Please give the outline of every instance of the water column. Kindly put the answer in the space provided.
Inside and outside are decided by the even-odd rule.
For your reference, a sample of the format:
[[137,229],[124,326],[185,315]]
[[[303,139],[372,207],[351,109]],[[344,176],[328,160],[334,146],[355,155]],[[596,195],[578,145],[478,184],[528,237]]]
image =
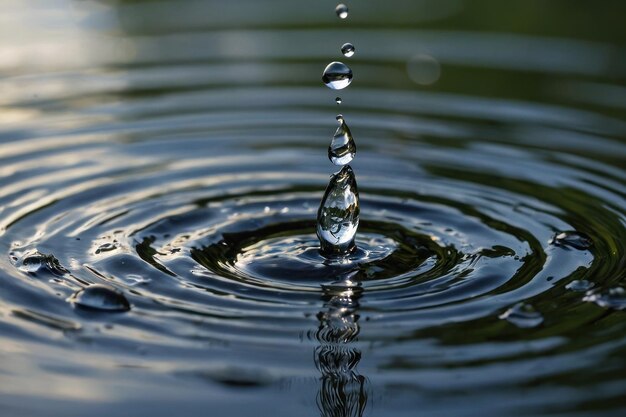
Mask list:
[[[343,167],[340,171],[332,175],[319,207],[317,215],[317,235],[319,239],[322,254],[328,258],[342,257],[352,252],[356,248],[355,237],[359,222],[359,195],[355,175],[349,164],[356,155],[356,144],[343,115],[339,114],[336,118],[339,125],[332,139],[328,149],[328,156],[332,164]],[[346,88],[352,81],[353,76],[352,71],[348,66],[341,62],[336,61],[330,63],[323,71],[322,80],[326,86],[334,90],[340,90]],[[355,50],[353,44],[347,43],[341,46],[341,53],[346,57],[354,56]],[[341,3],[336,9],[337,16],[342,20],[348,17],[348,8]],[[336,101],[339,106],[343,100],[337,96]]]

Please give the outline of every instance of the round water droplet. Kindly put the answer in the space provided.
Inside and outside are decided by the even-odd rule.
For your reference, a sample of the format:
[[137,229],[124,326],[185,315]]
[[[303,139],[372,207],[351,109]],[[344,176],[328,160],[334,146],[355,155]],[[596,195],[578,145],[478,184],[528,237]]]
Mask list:
[[330,63],[324,70],[322,80],[327,87],[338,90],[347,87],[352,81],[353,76],[352,71],[348,66],[340,62],[335,61]]
[[320,242],[322,254],[326,256],[340,256],[348,254],[355,249],[354,241],[359,222],[359,196],[355,177],[351,167],[347,165],[339,172],[332,176],[321,202],[317,215],[317,234]]
[[331,162],[336,165],[346,165],[352,161],[356,153],[356,145],[350,130],[341,114],[336,117],[339,124],[328,149],[328,156]]
[[505,320],[518,327],[523,328],[531,328],[539,326],[543,321],[543,316],[538,312],[531,305],[523,303],[519,303],[517,304],[500,315],[499,318]]
[[338,17],[342,19],[346,19],[348,15],[348,7],[344,4],[338,4],[335,10]]
[[590,248],[593,243],[590,237],[583,233],[575,231],[566,231],[557,234],[552,240],[551,243],[557,246],[563,247],[567,248],[568,247],[580,250],[585,250]]
[[350,43],[346,43],[342,45],[341,50],[342,54],[347,57],[351,57],[354,55],[355,51],[355,47]]
[[108,311],[126,311],[130,310],[130,304],[123,293],[111,286],[99,284],[94,284],[80,290],[70,297],[70,301],[79,306],[92,309]]
[[342,101],[341,97],[336,97],[336,99],[335,100],[338,105],[339,105],[343,102]]

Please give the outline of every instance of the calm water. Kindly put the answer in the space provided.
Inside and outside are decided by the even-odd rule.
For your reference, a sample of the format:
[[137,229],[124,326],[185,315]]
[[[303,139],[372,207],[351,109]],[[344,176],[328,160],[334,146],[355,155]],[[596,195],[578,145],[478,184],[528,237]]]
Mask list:
[[[349,18],[338,20],[334,1],[141,1],[3,0],[0,24],[0,414],[10,416],[209,415],[222,416],[616,416],[626,414],[626,173],[626,34],[623,2],[406,0],[348,2]],[[356,261],[326,261],[319,254],[315,226],[316,210],[333,169],[326,155],[339,111],[345,115],[360,152],[351,164],[358,180],[361,202]],[[330,61],[345,60],[340,47],[349,41],[358,51],[349,61],[355,82],[339,96],[321,84],[321,72]],[[107,284],[120,292],[98,289],[78,292],[90,284]]]

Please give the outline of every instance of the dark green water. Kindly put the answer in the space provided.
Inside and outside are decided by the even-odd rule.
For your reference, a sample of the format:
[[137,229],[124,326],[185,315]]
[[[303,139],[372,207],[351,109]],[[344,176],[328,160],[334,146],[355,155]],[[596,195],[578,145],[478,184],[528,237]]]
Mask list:
[[[626,48],[625,7],[621,1],[352,1],[348,19],[338,20],[331,1],[137,1],[3,0],[0,23],[0,416],[23,416],[407,416],[619,416],[626,413]],[[361,203],[358,249],[347,262],[328,262],[319,254],[315,226],[316,211],[332,170],[325,152],[337,126],[336,113],[345,114],[359,152],[351,164],[358,180]],[[335,59],[347,62],[354,72],[353,85],[337,94],[321,84],[321,70]],[[80,291],[91,284],[107,284],[121,292],[115,299]],[[344,59],[339,49],[346,41],[355,44],[355,56]],[[82,301],[122,311],[80,307]]]

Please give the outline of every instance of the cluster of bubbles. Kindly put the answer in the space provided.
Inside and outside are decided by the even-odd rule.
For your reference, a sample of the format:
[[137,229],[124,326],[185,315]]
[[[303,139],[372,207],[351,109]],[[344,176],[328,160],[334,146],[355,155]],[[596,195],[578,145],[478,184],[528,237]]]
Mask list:
[[[339,114],[336,118],[339,124],[328,148],[328,157],[333,164],[343,168],[332,176],[321,202],[317,215],[317,235],[319,239],[322,253],[328,257],[341,257],[355,251],[355,237],[359,222],[359,194],[353,170],[348,164],[352,161],[356,153],[356,145],[351,132],[343,116]],[[342,90],[351,84],[353,77],[352,71],[344,62],[334,61],[327,65],[322,74],[322,80],[327,87],[334,90]],[[346,43],[341,46],[341,53],[348,58],[355,54],[355,47],[350,43]],[[348,15],[348,9],[346,5],[340,3],[336,8],[336,14],[341,19],[346,19]],[[336,97],[335,101],[338,105],[342,103],[341,97]]]

